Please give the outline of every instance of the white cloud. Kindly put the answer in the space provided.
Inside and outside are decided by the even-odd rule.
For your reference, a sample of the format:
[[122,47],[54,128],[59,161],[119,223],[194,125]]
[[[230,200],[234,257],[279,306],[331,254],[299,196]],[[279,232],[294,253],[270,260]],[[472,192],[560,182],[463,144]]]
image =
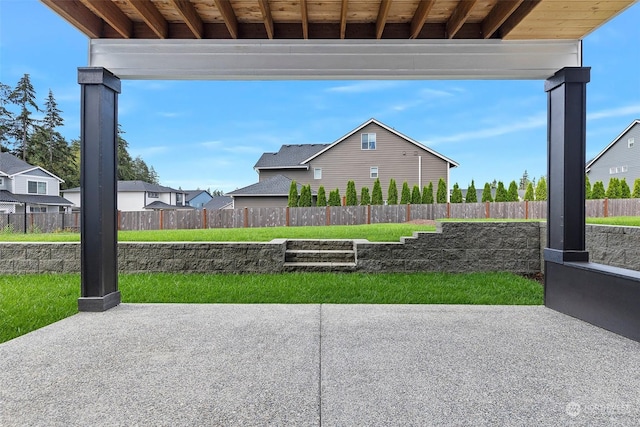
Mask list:
[[362,81],[358,82],[352,83],[346,85],[336,86],[326,89],[327,92],[342,93],[363,93],[372,92],[390,89],[395,88],[403,84],[403,82],[393,81]]
[[607,109],[602,110],[591,113],[587,113],[587,120],[596,120],[606,118],[623,116],[632,115],[640,115],[640,103],[625,106]]
[[207,141],[199,143],[197,145],[207,149],[216,149],[222,145],[222,141],[216,140],[214,141]]

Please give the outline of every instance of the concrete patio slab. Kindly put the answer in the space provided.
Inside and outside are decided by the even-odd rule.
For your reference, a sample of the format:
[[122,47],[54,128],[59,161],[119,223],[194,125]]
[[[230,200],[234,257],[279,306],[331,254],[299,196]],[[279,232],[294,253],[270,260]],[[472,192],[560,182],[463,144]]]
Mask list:
[[324,425],[328,426],[389,425],[637,425],[640,418],[640,344],[542,307],[415,305],[223,305],[125,304],[104,313],[82,313],[0,345],[0,426],[239,425]]

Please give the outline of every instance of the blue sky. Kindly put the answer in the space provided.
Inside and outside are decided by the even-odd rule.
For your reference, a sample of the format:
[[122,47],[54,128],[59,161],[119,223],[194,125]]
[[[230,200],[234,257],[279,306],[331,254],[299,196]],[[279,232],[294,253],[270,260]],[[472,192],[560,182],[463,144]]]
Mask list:
[[[477,186],[494,179],[508,182],[519,179],[526,169],[531,179],[546,174],[546,97],[542,81],[259,81],[251,82],[123,81],[119,104],[119,120],[133,156],[139,155],[159,173],[161,183],[171,187],[232,190],[258,181],[253,166],[263,151],[277,151],[281,144],[332,142],[372,117],[458,162],[461,166],[452,170],[450,178],[464,188],[474,178]],[[0,0],[0,82],[14,86],[23,74],[30,73],[41,105],[51,88],[66,122],[62,132],[69,140],[79,137],[79,104],[80,88],[77,82],[77,67],[87,65],[88,40],[84,35],[36,0]],[[595,156],[640,114],[640,3],[636,4],[586,38],[583,44],[583,64],[592,68],[588,92],[587,159]]]

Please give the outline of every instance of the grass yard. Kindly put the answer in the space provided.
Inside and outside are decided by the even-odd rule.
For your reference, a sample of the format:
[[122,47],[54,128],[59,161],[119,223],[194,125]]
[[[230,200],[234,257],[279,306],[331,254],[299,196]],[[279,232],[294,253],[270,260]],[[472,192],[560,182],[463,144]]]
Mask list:
[[[433,273],[338,274],[332,273],[288,273],[282,274],[214,275],[154,274],[120,274],[119,285],[125,303],[288,303],[393,304],[473,304],[496,305],[538,305],[543,303],[543,289],[538,282],[508,273],[481,273],[459,274]],[[0,276],[0,342],[6,341],[75,314],[80,290],[80,276],[76,274]]]
[[640,226],[640,216],[620,216],[618,217],[594,218],[587,218],[586,222],[590,224],[615,225],[620,226]]
[[[278,238],[301,239],[367,239],[372,242],[389,241],[399,241],[402,236],[412,236],[414,231],[435,231],[435,226],[431,225],[409,224],[405,223],[397,224],[379,224],[344,226],[287,227],[242,228],[230,229],[164,230],[130,231],[119,231],[118,236],[118,241],[154,241],[158,242],[169,241],[250,242],[259,242],[268,241]],[[0,242],[80,242],[80,233],[41,233],[31,234],[9,233],[0,233]]]

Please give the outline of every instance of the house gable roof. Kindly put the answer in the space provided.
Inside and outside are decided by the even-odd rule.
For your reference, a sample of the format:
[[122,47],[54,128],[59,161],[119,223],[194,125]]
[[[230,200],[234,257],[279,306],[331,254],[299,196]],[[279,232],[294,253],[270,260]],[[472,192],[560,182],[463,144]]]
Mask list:
[[[226,194],[234,197],[243,196],[288,196],[292,180],[286,176],[280,175],[276,175],[276,176],[228,193]],[[298,192],[300,192],[302,188],[302,184],[297,184]]]
[[48,195],[38,195],[16,194],[10,192],[6,190],[0,190],[0,202],[16,203],[25,204],[23,203],[32,204],[60,206],[73,206],[73,203],[63,197]]
[[175,205],[170,205],[166,203],[159,201],[155,201],[145,206],[144,205],[144,209],[163,210],[193,210],[194,208],[189,206]]
[[65,181],[40,166],[35,166],[30,164],[7,152],[0,152],[0,174],[13,178],[15,175],[24,174],[34,170],[39,170],[56,179],[60,182],[64,182]]
[[213,196],[211,200],[206,203],[203,207],[208,210],[217,210],[222,209],[229,205],[233,203],[233,199],[229,196]]
[[386,125],[373,118],[372,118],[332,143],[327,145],[326,147],[302,161],[302,163],[307,163],[321,155],[343,141],[372,123],[390,132],[412,144],[423,150],[424,150],[449,163],[453,167],[459,166],[458,163],[429,148],[422,144]]
[[213,197],[205,190],[184,190],[185,196],[185,200],[188,202],[195,198],[204,193],[210,197]]
[[296,144],[294,145],[282,145],[278,152],[274,153],[270,152],[264,153],[262,155],[254,167],[254,169],[266,169],[275,168],[279,169],[284,168],[307,168],[308,166],[304,164],[304,160],[327,147],[330,144]]
[[591,160],[586,164],[585,169],[588,172],[593,164],[601,157],[612,147],[629,131],[636,125],[640,125],[640,119],[636,119],[626,128],[609,144],[597,155]]

